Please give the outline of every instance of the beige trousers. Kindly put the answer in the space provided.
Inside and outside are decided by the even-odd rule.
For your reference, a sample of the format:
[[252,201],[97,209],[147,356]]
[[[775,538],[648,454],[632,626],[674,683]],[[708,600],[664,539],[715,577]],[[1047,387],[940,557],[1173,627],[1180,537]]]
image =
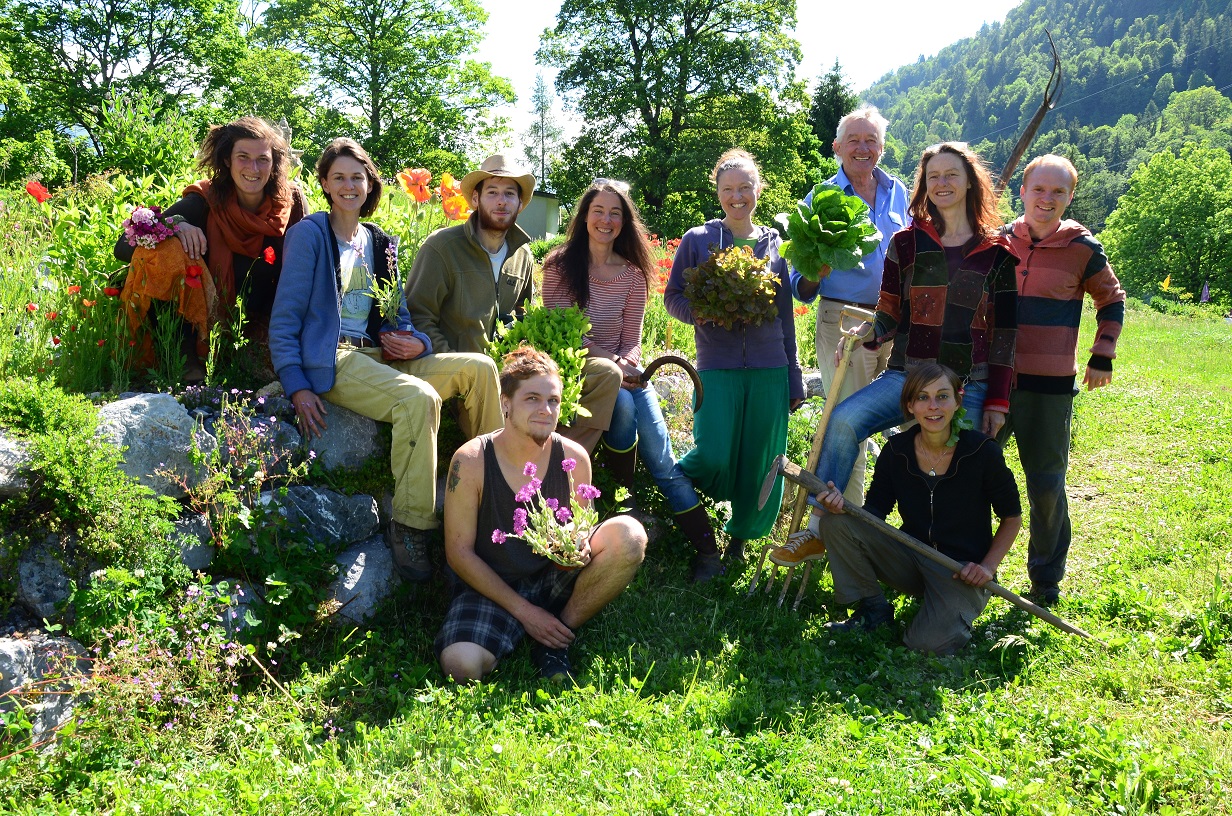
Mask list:
[[569,426],[558,429],[563,435],[576,441],[592,453],[598,441],[609,428],[613,411],[623,378],[623,374],[619,366],[613,361],[589,356],[585,358],[583,372],[584,380],[579,402],[592,414],[588,417],[577,415]]
[[414,360],[384,361],[379,348],[365,349],[341,349],[337,351],[334,387],[320,396],[328,401],[375,420],[392,423],[391,468],[394,477],[393,520],[419,530],[439,527],[435,514],[437,463],[437,435],[442,400],[457,396],[463,399],[463,413],[470,430],[479,435],[502,428],[497,370],[493,361],[484,354],[468,353],[431,354]]
[[[844,304],[822,298],[819,302],[816,336],[816,347],[818,364],[827,400],[831,397],[831,386],[836,374],[833,358],[843,334],[840,324],[841,312]],[[879,374],[886,369],[892,345],[886,342],[877,353],[858,345],[854,348],[849,360],[849,368],[845,376],[837,399],[841,401],[870,383]],[[866,477],[867,445],[862,442],[847,488],[844,493],[845,500],[862,507]]]

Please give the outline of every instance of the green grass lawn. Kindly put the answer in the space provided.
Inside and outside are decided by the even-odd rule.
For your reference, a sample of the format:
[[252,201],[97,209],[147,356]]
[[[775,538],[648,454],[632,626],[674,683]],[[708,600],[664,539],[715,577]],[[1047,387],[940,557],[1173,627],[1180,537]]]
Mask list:
[[[1075,539],[1059,614],[1109,643],[1107,648],[1063,634],[994,597],[967,649],[950,658],[925,657],[902,649],[896,633],[831,637],[823,628],[831,595],[828,576],[816,577],[798,613],[775,607],[776,594],[745,597],[752,572],[699,589],[687,584],[688,545],[672,530],[663,530],[630,590],[583,630],[572,653],[579,685],[565,688],[541,684],[521,649],[482,684],[461,688],[442,681],[430,647],[444,610],[442,585],[404,589],[374,629],[307,634],[276,667],[277,689],[250,665],[230,696],[179,690],[205,702],[142,709],[120,690],[97,692],[78,726],[53,752],[27,752],[0,761],[0,812],[166,814],[470,813],[839,814],[888,813],[1193,814],[1230,812],[1232,769],[1232,325],[1131,311],[1112,387],[1077,398],[1070,480]],[[1026,586],[1024,532],[1002,569],[1002,583],[1020,591]]]

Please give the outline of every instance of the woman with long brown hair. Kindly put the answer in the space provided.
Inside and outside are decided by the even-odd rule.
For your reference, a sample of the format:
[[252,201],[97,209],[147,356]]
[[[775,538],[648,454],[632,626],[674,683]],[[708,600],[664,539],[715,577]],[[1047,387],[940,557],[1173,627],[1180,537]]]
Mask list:
[[636,461],[639,456],[662,491],[675,515],[676,523],[696,549],[692,572],[693,581],[706,581],[723,572],[707,511],[675,458],[656,392],[641,383],[641,337],[649,289],[648,272],[653,264],[644,226],[630,196],[627,183],[598,178],[585,192],[574,209],[566,243],[550,255],[544,264],[543,303],[548,307],[576,305],[587,313],[592,328],[585,341],[589,358],[610,360],[621,369],[623,380],[603,442],[603,459],[617,483],[632,491]]

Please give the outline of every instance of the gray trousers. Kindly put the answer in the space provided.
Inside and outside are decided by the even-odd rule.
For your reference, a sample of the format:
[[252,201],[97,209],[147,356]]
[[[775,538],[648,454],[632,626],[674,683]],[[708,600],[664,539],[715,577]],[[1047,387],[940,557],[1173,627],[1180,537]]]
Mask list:
[[884,598],[882,583],[921,599],[921,607],[904,636],[904,645],[914,650],[941,655],[953,654],[971,639],[972,623],[984,609],[991,594],[986,590],[973,587],[954,577],[951,572],[907,548],[887,535],[845,514],[824,514],[820,522],[821,538],[825,542],[835,590],[835,601],[848,609],[867,599]]

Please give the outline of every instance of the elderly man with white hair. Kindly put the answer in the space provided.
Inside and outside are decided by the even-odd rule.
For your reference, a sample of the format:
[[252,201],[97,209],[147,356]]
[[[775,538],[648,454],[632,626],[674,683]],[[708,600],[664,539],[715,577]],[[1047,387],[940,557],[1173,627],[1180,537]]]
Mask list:
[[[891,344],[883,344],[878,352],[857,345],[852,355],[851,366],[837,395],[830,392],[836,369],[831,357],[839,345],[842,334],[840,319],[842,309],[850,304],[874,312],[878,301],[886,252],[893,234],[911,224],[908,193],[904,182],[877,167],[884,150],[887,121],[874,106],[864,105],[849,113],[840,120],[832,147],[839,164],[839,173],[826,181],[840,187],[845,194],[859,196],[870,208],[870,217],[882,236],[880,246],[852,270],[833,270],[819,282],[810,281],[793,268],[790,276],[793,293],[800,302],[810,303],[820,295],[817,319],[816,350],[826,398],[843,399],[867,385],[887,366]],[[858,506],[863,503],[866,457],[859,455],[845,493],[846,501]],[[801,544],[815,538],[817,515],[812,515],[807,529],[793,535],[794,543]],[[811,193],[804,202],[811,203]]]

